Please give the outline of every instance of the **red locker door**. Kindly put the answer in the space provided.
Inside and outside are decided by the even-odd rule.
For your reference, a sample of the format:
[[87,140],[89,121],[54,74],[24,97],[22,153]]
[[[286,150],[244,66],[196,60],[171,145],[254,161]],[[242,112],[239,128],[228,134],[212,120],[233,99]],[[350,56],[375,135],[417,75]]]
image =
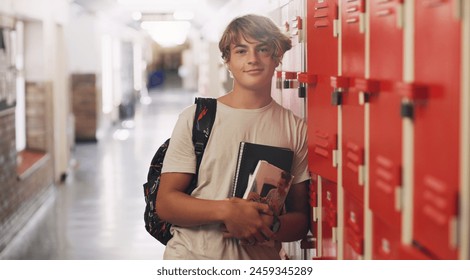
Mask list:
[[414,214],[413,236],[415,240],[438,258],[443,259],[457,259],[456,235],[457,231],[455,224],[458,206],[459,168],[459,118],[460,74],[461,62],[460,55],[461,44],[460,40],[461,28],[461,21],[455,17],[455,6],[458,1],[442,0],[435,1],[423,0],[415,0],[415,31],[414,35],[415,53],[415,83],[428,85],[428,95],[426,100],[419,100],[415,101],[414,128]]
[[316,86],[310,85],[308,88],[307,98],[308,106],[308,127],[309,166],[311,171],[323,177],[335,182],[337,181],[337,170],[335,164],[334,153],[337,149],[337,108],[331,105],[331,88],[329,78],[337,74],[338,66],[338,40],[335,34],[335,22],[338,17],[338,11],[337,0],[327,0],[323,1],[315,0],[307,0],[307,68],[308,74],[316,77]]
[[369,204],[374,216],[378,217],[396,230],[401,228],[401,215],[399,209],[400,202],[396,198],[400,195],[401,177],[402,137],[402,120],[400,116],[401,96],[395,92],[393,84],[396,81],[401,81],[403,76],[403,31],[401,22],[403,7],[402,0],[395,0],[391,1],[370,1],[370,79],[380,80],[380,91],[376,94],[372,94],[369,101],[370,107],[370,170],[369,174],[370,186]]
[[341,15],[342,17],[341,22],[342,44],[342,76],[361,78],[364,77],[365,65],[365,54],[364,50],[365,44],[365,0],[341,0]]
[[343,93],[342,108],[342,162],[343,186],[345,190],[356,197],[363,204],[364,186],[364,106],[359,103],[359,91],[355,84],[355,78],[364,78],[365,74],[365,0],[341,0],[341,6],[342,65],[342,76],[350,78],[350,87],[347,91]]
[[363,259],[364,253],[364,208],[363,203],[359,202],[355,197],[355,196],[344,190],[344,259],[348,260],[355,259]]
[[342,112],[342,157],[343,188],[352,195],[362,204],[364,203],[364,178],[365,174],[364,163],[364,107],[359,102],[359,90],[355,87],[351,87],[347,92],[343,93]]
[[322,202],[322,242],[320,250],[322,250],[322,259],[337,259],[337,238],[336,234],[337,226],[337,184],[333,182],[326,179],[322,179],[322,192],[321,196]]

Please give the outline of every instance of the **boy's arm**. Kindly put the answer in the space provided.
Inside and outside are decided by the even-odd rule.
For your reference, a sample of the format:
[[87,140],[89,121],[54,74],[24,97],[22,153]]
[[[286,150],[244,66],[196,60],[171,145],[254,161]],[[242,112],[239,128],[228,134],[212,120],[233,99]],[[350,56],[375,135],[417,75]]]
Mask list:
[[261,203],[234,198],[223,200],[210,200],[195,198],[185,193],[185,190],[190,183],[193,174],[185,173],[162,173],[156,204],[156,210],[160,218],[176,225],[187,227],[196,226],[213,223],[223,223],[234,238],[245,239],[254,238],[260,241],[264,238],[260,232],[268,232],[269,228],[262,220],[261,213],[271,214],[268,205]]

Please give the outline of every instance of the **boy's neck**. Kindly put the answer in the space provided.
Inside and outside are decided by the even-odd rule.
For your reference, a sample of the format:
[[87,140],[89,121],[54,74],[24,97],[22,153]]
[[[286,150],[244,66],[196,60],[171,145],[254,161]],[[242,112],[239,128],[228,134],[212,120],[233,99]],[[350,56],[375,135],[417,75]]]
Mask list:
[[263,91],[255,91],[243,90],[234,88],[234,89],[218,100],[231,107],[239,109],[255,109],[262,108],[270,104],[272,100],[270,88]]

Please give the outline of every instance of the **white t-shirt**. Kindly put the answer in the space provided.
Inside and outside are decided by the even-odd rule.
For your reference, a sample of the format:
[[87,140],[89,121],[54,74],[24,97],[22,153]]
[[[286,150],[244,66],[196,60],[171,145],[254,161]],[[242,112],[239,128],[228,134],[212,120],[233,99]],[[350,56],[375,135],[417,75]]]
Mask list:
[[[230,197],[230,192],[236,167],[239,144],[244,141],[260,144],[289,148],[294,151],[294,158],[291,172],[294,176],[293,184],[299,183],[309,179],[307,151],[307,127],[305,121],[273,101],[269,105],[258,109],[236,109],[218,102],[216,116],[210,137],[203,156],[199,172],[198,186],[192,193],[193,197],[216,200],[222,200]],[[242,245],[235,239],[224,239],[220,230],[220,224],[211,224],[191,228],[172,226],[173,238],[168,242],[164,255],[164,259],[279,259],[280,243],[273,247],[260,245],[256,246]],[[165,156],[162,173],[172,172],[195,173],[196,161],[192,139],[192,128],[196,105],[192,105],[181,113],[173,131],[169,147]]]

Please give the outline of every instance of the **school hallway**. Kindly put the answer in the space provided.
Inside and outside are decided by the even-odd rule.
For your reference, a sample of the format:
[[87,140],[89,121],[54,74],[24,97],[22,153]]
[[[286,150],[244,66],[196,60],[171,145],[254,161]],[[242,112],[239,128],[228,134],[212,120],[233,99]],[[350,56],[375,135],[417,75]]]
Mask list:
[[180,89],[177,83],[171,83],[165,87],[151,91],[148,96],[153,100],[150,104],[137,104],[134,121],[125,121],[106,130],[97,142],[80,142],[76,144],[73,156],[72,169],[64,183],[51,188],[42,205],[32,218],[0,254],[0,259],[38,259],[109,260],[122,259],[126,260],[161,259],[163,254],[164,246],[148,234],[144,227],[143,213],[145,205],[142,185],[145,181],[149,163],[158,146],[171,135],[171,131],[180,111],[194,101],[194,93]]

